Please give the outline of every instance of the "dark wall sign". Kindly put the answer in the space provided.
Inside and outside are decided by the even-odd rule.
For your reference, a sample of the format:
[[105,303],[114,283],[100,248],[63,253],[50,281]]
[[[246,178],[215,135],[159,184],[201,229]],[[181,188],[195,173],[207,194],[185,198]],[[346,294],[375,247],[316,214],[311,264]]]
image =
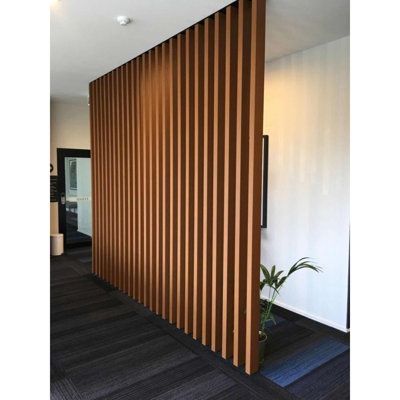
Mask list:
[[261,228],[267,228],[267,215],[268,193],[268,168],[269,146],[269,139],[268,135],[263,135],[262,140],[262,169],[263,167],[262,176],[262,200],[261,223]]
[[54,176],[50,176],[50,202],[58,202],[58,176],[52,175]]

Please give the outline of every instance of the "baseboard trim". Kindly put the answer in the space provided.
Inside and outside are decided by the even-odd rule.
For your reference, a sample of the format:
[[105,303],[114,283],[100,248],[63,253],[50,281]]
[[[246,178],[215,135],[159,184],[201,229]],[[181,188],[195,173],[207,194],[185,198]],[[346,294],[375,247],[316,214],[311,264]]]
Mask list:
[[[284,309],[288,310],[294,313],[312,320],[340,331],[344,333],[349,333],[351,329],[349,329],[345,326],[340,325],[334,322],[317,316],[297,308],[275,300],[275,304],[280,307]],[[261,295],[261,299],[266,300],[268,300],[268,298],[269,297]]]

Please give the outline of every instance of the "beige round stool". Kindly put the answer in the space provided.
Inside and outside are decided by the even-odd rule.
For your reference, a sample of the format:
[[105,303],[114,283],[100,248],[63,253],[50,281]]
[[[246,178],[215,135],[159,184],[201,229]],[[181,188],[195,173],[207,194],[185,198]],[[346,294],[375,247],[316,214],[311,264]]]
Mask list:
[[50,234],[50,245],[51,255],[54,256],[62,255],[63,253],[63,234],[61,233]]

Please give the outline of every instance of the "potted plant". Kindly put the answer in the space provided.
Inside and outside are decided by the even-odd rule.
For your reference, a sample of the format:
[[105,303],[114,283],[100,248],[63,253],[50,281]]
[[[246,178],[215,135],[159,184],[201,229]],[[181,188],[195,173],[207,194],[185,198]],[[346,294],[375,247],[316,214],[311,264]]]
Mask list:
[[260,364],[264,361],[265,348],[267,339],[266,329],[265,326],[267,322],[271,320],[276,324],[275,318],[272,313],[272,307],[283,285],[289,276],[302,269],[309,269],[318,272],[322,272],[321,268],[313,264],[308,257],[304,257],[295,262],[289,270],[287,274],[283,276],[284,270],[276,271],[276,265],[271,267],[270,271],[261,263],[260,268],[264,278],[260,282],[260,298],[262,290],[266,285],[269,289],[268,299],[267,302],[267,306],[261,308],[260,317],[259,342],[259,354]]

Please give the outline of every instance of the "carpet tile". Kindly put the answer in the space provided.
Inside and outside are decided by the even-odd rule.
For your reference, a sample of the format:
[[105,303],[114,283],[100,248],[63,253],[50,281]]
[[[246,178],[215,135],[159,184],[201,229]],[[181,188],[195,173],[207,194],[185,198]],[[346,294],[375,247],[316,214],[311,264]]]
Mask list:
[[298,318],[288,318],[284,315],[276,315],[276,324],[268,325],[268,340],[265,364],[260,372],[248,377],[241,368],[234,367],[230,360],[223,360],[219,355],[173,326],[106,282],[91,273],[91,248],[78,248],[69,251],[65,255],[51,258],[51,333],[51,361],[50,392],[52,400],[123,400],[178,399],[241,400],[264,399],[268,400],[305,399],[341,400],[349,398],[349,346],[314,328],[313,324]]
[[265,367],[261,370],[261,374],[267,377],[275,382],[279,385],[284,387],[295,381],[324,364],[345,351],[348,350],[348,346],[333,339],[326,337],[324,337],[292,354],[283,356],[282,358],[278,358],[271,362],[266,362]]
[[[345,352],[334,358],[320,367],[314,370],[302,378],[294,382],[287,387],[289,391],[295,394],[299,397],[311,400],[317,400],[321,399],[321,394],[324,394],[323,398],[336,398],[334,397],[329,397],[336,393],[339,399],[349,398],[348,390],[350,382],[349,351],[345,351]],[[341,387],[344,385],[347,391],[347,395]],[[343,392],[340,398],[338,394],[340,390]]]

